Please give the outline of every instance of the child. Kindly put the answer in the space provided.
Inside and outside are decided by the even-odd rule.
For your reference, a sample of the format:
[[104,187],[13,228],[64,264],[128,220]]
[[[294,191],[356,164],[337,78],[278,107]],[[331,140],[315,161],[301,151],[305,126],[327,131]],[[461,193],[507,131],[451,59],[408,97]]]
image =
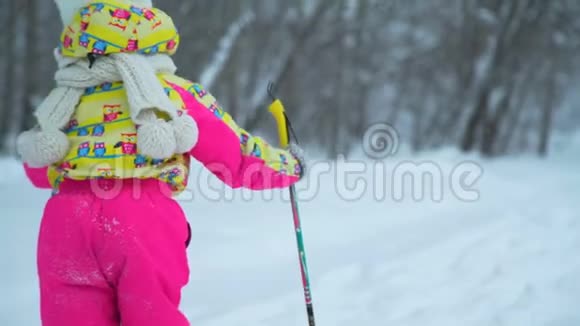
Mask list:
[[28,177],[36,187],[53,189],[53,193],[44,210],[38,242],[38,267],[41,295],[41,313],[43,326],[176,326],[189,325],[185,316],[179,312],[180,292],[188,280],[189,270],[185,251],[190,237],[189,227],[181,207],[170,197],[181,192],[187,185],[190,157],[196,159],[225,183],[234,188],[243,187],[256,190],[289,187],[304,175],[298,147],[291,145],[288,150],[277,149],[240,128],[203,87],[174,75],[175,67],[170,57],[179,46],[179,36],[170,17],[152,6],[151,0],[56,0],[65,27],[56,53],[59,69],[55,77],[57,86],[34,113],[39,126],[20,135],[17,145]]

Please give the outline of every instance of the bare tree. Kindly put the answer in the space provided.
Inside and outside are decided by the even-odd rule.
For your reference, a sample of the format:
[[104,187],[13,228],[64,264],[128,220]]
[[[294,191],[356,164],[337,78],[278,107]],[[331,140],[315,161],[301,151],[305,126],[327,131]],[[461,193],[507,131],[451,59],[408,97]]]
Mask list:
[[16,51],[15,47],[16,39],[16,20],[18,3],[14,1],[7,1],[2,4],[7,7],[4,12],[8,13],[6,24],[6,30],[3,34],[5,39],[6,49],[4,58],[4,64],[5,68],[4,73],[4,80],[2,102],[2,110],[0,110],[0,140],[4,140],[0,144],[1,149],[5,149],[7,145],[6,143],[6,139],[11,118],[14,111],[14,91],[10,85],[13,81],[15,75],[16,61]]

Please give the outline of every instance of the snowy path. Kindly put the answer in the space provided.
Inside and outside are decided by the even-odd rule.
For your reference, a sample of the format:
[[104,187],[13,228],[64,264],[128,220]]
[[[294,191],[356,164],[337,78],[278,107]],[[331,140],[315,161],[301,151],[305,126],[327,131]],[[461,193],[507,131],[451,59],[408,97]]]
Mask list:
[[[301,210],[313,288],[314,304],[318,325],[332,326],[373,325],[422,326],[426,325],[489,326],[580,326],[580,172],[577,162],[580,152],[557,155],[548,161],[509,159],[492,162],[481,162],[486,172],[478,185],[482,199],[469,204],[447,196],[442,203],[403,201],[378,203],[367,197],[355,202],[341,201],[328,185],[315,201],[303,203]],[[292,224],[287,204],[274,201],[238,201],[217,203],[198,198],[183,204],[194,229],[194,239],[190,250],[191,282],[184,292],[183,307],[194,325],[215,326],[254,325],[294,326],[306,324]],[[38,325],[34,251],[38,220],[46,194],[34,190],[20,180],[22,174],[12,162],[3,162],[1,166],[15,171],[0,181],[4,217],[0,231],[0,253],[3,261],[10,261],[1,272],[0,325]],[[430,158],[446,166],[461,158],[442,153]]]

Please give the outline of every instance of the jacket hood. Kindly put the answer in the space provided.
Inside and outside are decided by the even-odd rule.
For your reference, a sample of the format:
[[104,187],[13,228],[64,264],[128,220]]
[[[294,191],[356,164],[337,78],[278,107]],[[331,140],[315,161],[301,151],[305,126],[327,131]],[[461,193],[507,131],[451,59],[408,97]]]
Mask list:
[[[60,54],[65,57],[84,58],[89,54],[102,55],[121,53],[157,54],[162,53],[171,55],[175,53],[179,44],[179,34],[170,16],[156,8],[135,5],[132,1],[106,0],[88,2],[78,10],[78,14],[74,15],[70,24],[66,26],[61,35],[59,47]],[[148,1],[136,1],[142,3]]]

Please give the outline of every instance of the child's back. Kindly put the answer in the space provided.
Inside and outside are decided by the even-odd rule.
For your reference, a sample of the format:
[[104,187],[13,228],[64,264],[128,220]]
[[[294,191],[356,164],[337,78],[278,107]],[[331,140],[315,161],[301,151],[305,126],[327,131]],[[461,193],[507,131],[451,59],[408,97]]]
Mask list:
[[185,251],[190,235],[186,218],[180,207],[171,197],[185,189],[189,176],[190,157],[198,160],[221,180],[232,187],[244,187],[256,190],[289,186],[299,180],[304,171],[295,153],[275,148],[240,128],[203,87],[174,75],[175,68],[169,56],[175,52],[179,43],[179,36],[169,17],[151,6],[136,6],[148,1],[104,0],[83,5],[85,0],[57,0],[64,18],[70,5],[76,2],[75,15],[62,34],[58,57],[60,70],[56,74],[57,86],[36,112],[39,128],[22,134],[18,145],[29,178],[37,187],[53,189],[54,196],[46,204],[39,239],[38,258],[43,326],[91,325],[106,326],[189,325],[178,309],[181,288],[187,283],[189,270]]

